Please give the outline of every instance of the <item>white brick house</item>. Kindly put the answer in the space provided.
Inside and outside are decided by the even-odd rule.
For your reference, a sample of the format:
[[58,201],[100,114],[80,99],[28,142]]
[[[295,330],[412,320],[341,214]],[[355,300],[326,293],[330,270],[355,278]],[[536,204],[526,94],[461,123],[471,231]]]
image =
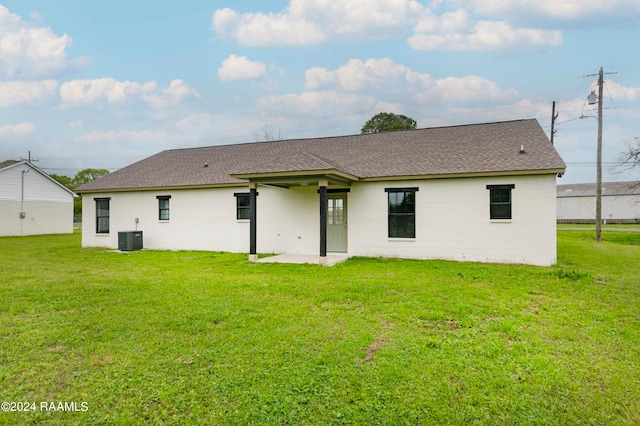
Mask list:
[[78,188],[83,195],[83,247],[118,247],[117,231],[143,230],[145,248],[249,252],[252,260],[259,253],[285,253],[318,254],[321,263],[331,251],[356,256],[374,256],[551,265],[556,263],[556,177],[566,167],[535,119],[338,137],[253,143],[164,151]]

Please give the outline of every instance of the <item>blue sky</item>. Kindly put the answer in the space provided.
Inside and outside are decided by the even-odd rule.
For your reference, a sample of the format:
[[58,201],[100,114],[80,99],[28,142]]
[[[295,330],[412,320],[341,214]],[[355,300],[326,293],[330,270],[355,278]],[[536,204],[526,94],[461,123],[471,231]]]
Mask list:
[[557,101],[558,121],[555,145],[569,166],[561,183],[595,181],[597,123],[595,106],[585,105],[597,77],[584,77],[604,67],[606,74],[603,100],[605,180],[624,180],[640,177],[609,170],[628,141],[640,136],[640,3],[636,0],[430,0],[355,0],[203,1],[195,0],[175,1],[0,0],[0,160],[26,158],[29,150],[46,172],[71,175],[83,168],[117,169],[165,149],[252,142],[266,126],[288,138],[357,134],[370,117],[383,110],[416,118],[419,127],[445,126],[535,117],[549,134],[552,101]]

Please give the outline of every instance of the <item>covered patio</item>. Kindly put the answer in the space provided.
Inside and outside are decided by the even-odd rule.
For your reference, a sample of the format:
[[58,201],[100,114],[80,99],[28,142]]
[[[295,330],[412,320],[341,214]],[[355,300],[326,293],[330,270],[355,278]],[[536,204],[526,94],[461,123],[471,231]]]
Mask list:
[[[330,266],[348,259],[346,252],[347,237],[346,196],[341,207],[340,223],[336,225],[336,204],[330,204],[330,194],[347,194],[350,190],[351,182],[358,181],[358,177],[338,169],[336,166],[312,154],[306,153],[295,153],[230,175],[234,178],[247,180],[249,184],[249,213],[250,231],[249,260],[255,262],[310,263]],[[258,212],[257,203],[258,185],[267,186],[273,186],[287,189],[296,186],[318,186],[319,231],[318,254],[283,254],[267,258],[258,259],[257,252],[257,218]],[[333,228],[329,231],[329,237],[337,235],[336,231],[343,231],[344,249],[338,250],[345,253],[328,254],[327,240],[328,236],[328,225]]]
[[326,259],[324,263],[322,263],[317,255],[297,254],[282,254],[258,259],[254,262],[261,263],[278,263],[301,264],[313,264],[327,266],[332,266],[344,262],[350,258],[350,256],[345,254],[332,253],[325,255]]

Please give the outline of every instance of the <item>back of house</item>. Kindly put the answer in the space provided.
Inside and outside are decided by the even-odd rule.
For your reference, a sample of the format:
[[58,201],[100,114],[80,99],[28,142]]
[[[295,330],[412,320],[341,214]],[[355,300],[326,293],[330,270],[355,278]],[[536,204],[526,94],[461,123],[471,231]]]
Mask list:
[[204,250],[249,253],[254,260],[258,253],[294,253],[318,255],[321,263],[328,253],[343,253],[350,256],[371,256],[552,265],[556,263],[556,177],[564,172],[565,165],[536,120],[512,121],[335,137],[262,142],[164,151],[78,188],[83,195],[83,246],[118,248],[118,232],[143,230],[145,249]]

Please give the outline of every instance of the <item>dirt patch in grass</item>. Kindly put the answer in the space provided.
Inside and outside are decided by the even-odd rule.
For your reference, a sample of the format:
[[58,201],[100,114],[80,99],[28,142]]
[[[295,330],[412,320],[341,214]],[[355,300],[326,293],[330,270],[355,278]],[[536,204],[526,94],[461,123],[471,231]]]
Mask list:
[[384,347],[386,342],[388,338],[386,333],[390,328],[394,327],[394,324],[388,321],[383,319],[382,321],[383,325],[381,332],[377,337],[373,344],[366,348],[366,353],[364,359],[358,358],[356,359],[356,363],[363,363],[371,361],[374,359],[375,352],[379,350]]

